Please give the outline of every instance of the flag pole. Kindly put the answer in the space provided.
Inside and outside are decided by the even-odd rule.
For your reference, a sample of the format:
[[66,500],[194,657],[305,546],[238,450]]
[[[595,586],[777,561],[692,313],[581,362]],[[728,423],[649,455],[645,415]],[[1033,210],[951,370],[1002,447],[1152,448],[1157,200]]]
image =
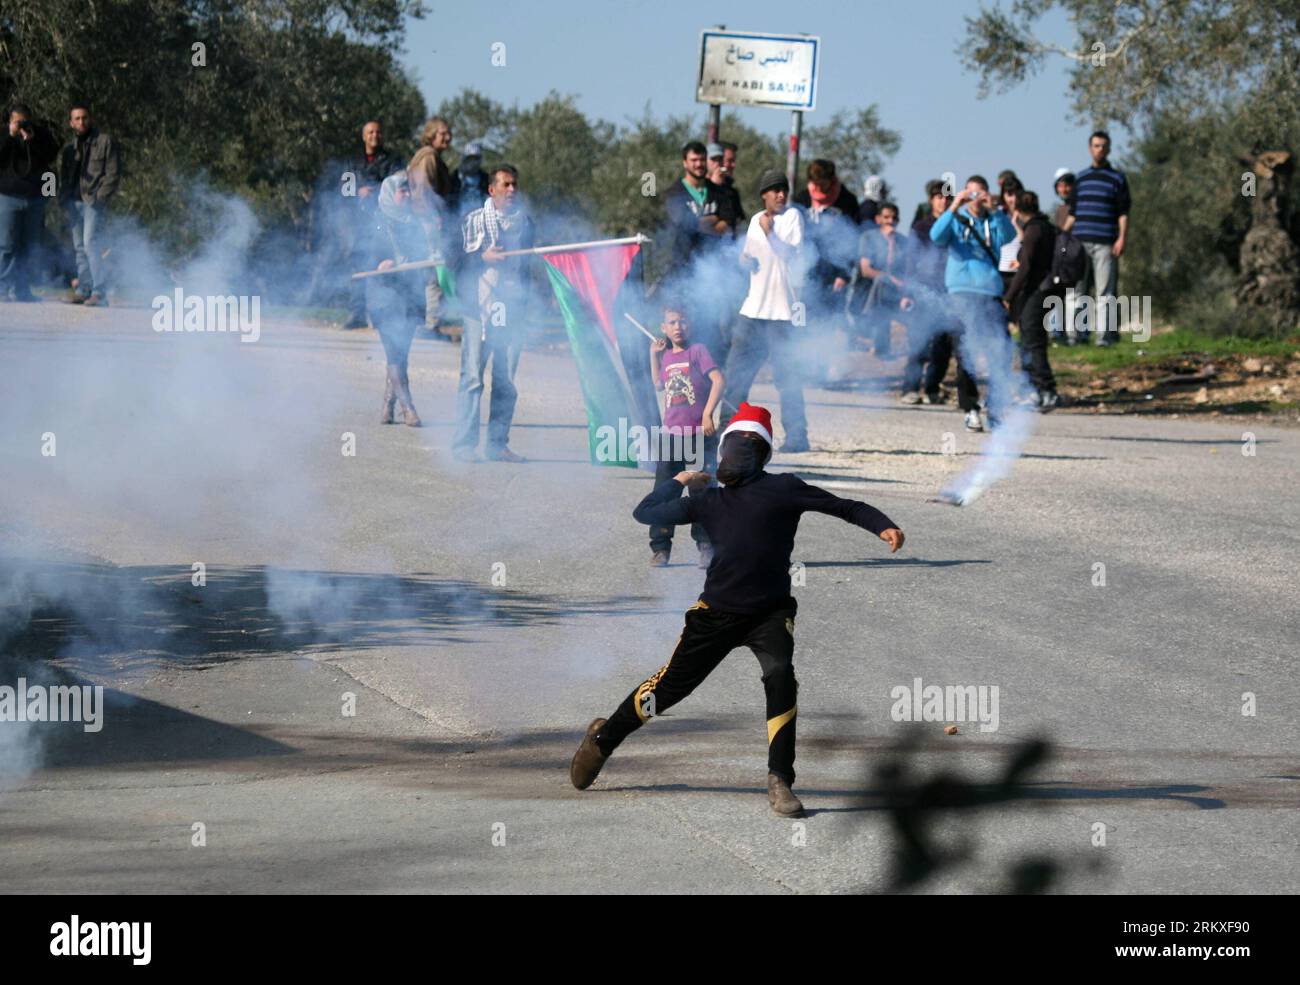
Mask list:
[[[529,255],[540,255],[552,253],[585,250],[621,245],[634,244],[641,245],[652,242],[651,238],[639,233],[634,236],[608,240],[553,245],[520,250],[504,251],[498,255],[502,257],[511,257]],[[441,265],[446,261],[425,260],[395,265],[383,270],[364,271],[351,274],[353,280],[382,275],[425,269]]]
[[539,255],[557,252],[565,252],[621,245],[634,244],[641,245],[652,241],[649,237],[639,233],[633,236],[608,240],[564,244],[501,252],[500,256]]
[[445,260],[425,260],[394,265],[385,269],[356,272],[351,275],[351,279],[360,279],[377,276],[432,268],[441,265],[445,265]]
[[657,341],[657,337],[654,335],[640,323],[629,313],[625,312],[624,315],[634,326],[653,342]]

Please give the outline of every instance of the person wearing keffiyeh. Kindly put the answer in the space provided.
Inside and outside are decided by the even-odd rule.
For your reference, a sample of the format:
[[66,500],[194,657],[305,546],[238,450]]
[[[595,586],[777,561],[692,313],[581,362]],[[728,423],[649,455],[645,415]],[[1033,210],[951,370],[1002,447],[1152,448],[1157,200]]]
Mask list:
[[514,380],[526,333],[524,326],[530,286],[529,256],[502,255],[512,251],[532,249],[534,242],[533,222],[523,208],[518,194],[518,172],[509,165],[500,165],[491,172],[488,198],[482,207],[468,214],[462,226],[465,261],[461,283],[466,286],[465,313],[453,454],[460,461],[475,461],[480,438],[481,402],[489,359],[492,365],[486,457],[492,460],[519,463],[525,460],[507,447],[517,396]]

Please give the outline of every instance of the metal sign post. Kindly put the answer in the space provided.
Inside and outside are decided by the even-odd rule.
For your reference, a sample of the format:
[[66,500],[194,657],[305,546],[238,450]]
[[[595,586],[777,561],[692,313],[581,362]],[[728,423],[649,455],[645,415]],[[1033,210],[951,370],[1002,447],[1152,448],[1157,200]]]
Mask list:
[[790,197],[792,201],[795,189],[798,171],[803,112],[795,109],[792,113],[791,128],[787,164],[787,179],[790,189]]
[[[710,104],[709,112],[708,135],[707,142],[711,144],[718,143],[720,139],[720,115],[721,103],[714,102]],[[726,26],[721,24],[716,26],[716,31],[724,31]]]

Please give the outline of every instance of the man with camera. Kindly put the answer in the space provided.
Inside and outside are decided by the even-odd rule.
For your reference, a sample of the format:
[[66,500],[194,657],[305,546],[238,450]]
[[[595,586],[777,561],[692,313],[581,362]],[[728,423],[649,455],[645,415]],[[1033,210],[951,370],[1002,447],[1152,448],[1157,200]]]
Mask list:
[[[964,364],[972,370],[986,356],[989,372],[988,414],[990,426],[997,427],[1012,397],[1006,368],[1011,361],[1006,312],[1002,303],[1004,287],[998,266],[1001,249],[1016,238],[1016,230],[1004,211],[998,210],[984,177],[974,174],[953,200],[951,207],[931,226],[930,237],[935,245],[947,248],[945,283],[953,314],[961,323],[960,355]],[[968,431],[983,431],[975,393],[959,391],[959,401]]]
[[16,103],[8,113],[8,128],[0,137],[0,301],[33,301],[37,299],[31,292],[32,258],[44,224],[44,201],[42,185],[57,153],[57,145],[48,128],[35,122],[29,107]]

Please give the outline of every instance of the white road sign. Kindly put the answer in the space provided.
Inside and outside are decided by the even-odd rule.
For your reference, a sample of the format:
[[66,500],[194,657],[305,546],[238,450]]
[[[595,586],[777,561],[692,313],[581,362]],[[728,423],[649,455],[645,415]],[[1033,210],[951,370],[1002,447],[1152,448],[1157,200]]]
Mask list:
[[809,111],[815,108],[819,47],[819,38],[812,36],[791,36],[712,30],[702,31],[700,69],[697,86],[697,102],[776,107]]

